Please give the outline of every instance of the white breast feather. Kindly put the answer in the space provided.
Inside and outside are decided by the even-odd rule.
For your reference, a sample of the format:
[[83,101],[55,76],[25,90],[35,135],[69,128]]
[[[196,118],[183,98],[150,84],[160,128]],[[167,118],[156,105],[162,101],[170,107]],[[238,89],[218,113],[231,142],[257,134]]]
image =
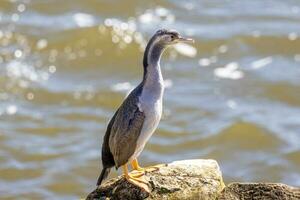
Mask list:
[[158,79],[156,80],[152,80],[154,79],[147,80],[143,88],[143,90],[141,96],[139,97],[139,101],[138,106],[139,110],[145,114],[145,117],[142,129],[140,135],[138,139],[136,148],[135,152],[131,158],[129,159],[131,160],[137,158],[144,148],[144,146],[156,129],[159,123],[161,117],[162,111],[162,100],[164,88],[163,84],[163,80],[159,70],[157,76],[152,76],[150,77]]

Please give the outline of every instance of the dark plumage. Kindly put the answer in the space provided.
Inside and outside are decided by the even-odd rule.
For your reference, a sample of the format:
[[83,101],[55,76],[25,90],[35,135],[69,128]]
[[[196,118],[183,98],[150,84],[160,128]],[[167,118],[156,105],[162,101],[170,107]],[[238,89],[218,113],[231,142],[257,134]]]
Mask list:
[[127,164],[130,160],[134,170],[142,171],[146,170],[138,165],[137,158],[142,151],[145,145],[155,130],[160,120],[162,111],[162,100],[164,88],[163,83],[163,79],[160,67],[160,58],[164,50],[168,46],[176,43],[180,41],[190,41],[190,39],[182,38],[178,32],[163,29],[156,32],[147,45],[145,50],[143,62],[144,68],[144,74],[142,82],[130,93],[116,112],[108,124],[104,138],[102,148],[102,162],[103,168],[97,182],[97,186],[101,184],[103,180],[107,177],[112,167],[118,168],[122,165],[126,179],[135,183],[144,181],[139,180],[139,176],[130,175],[128,172]]
[[102,181],[106,178],[111,168],[115,166],[117,168],[127,163],[129,158],[133,155],[136,145],[137,139],[141,131],[145,116],[138,108],[138,98],[141,94],[142,90],[142,83],[136,88],[134,89],[124,101],[120,108],[118,109],[109,123],[107,129],[102,147],[102,159],[103,169],[97,182],[97,185],[100,185]]

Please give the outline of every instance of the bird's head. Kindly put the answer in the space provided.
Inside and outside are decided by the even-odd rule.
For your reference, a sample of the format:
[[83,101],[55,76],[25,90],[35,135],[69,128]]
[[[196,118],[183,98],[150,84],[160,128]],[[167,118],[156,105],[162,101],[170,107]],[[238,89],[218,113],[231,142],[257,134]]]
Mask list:
[[183,42],[193,43],[194,41],[193,39],[189,38],[182,37],[177,31],[173,30],[159,29],[155,34],[153,38],[155,39],[155,43],[162,44],[160,45],[166,46],[173,45],[178,43]]
[[185,38],[180,35],[177,31],[173,30],[171,30],[161,29],[156,32],[150,40],[147,45],[144,54],[143,64],[145,68],[150,64],[148,63],[153,63],[153,65],[156,65],[159,61],[162,54],[164,50],[168,47],[181,42],[194,42],[194,40],[189,38]]

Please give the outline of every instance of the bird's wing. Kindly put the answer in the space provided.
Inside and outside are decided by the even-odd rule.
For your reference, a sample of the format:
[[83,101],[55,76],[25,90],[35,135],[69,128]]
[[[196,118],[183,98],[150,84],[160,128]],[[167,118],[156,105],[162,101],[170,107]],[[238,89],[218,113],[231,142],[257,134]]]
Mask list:
[[114,158],[115,164],[117,168],[122,165],[126,164],[131,156],[132,156],[136,148],[137,141],[141,132],[143,125],[145,117],[144,113],[139,110],[138,103],[138,98],[137,91],[133,91],[126,99],[123,103],[119,109],[112,126],[111,133],[109,139],[109,144],[110,150]]
[[105,133],[102,146],[102,161],[103,167],[113,167],[115,165],[113,156],[110,150],[109,145],[109,140],[112,128],[113,123],[114,124],[116,116],[117,116],[118,112],[118,110],[117,110],[112,118],[109,123],[107,127],[106,133]]

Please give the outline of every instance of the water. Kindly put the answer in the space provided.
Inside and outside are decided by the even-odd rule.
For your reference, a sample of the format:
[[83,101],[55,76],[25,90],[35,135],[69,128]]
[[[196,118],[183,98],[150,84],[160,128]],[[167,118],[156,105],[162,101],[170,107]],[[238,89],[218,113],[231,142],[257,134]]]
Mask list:
[[[209,0],[195,1],[73,1],[3,0],[0,4],[0,172],[0,199],[79,199],[95,188],[95,183],[100,171],[100,149],[107,122],[130,89],[140,82],[142,74],[142,52],[149,37],[160,27],[176,29],[184,35],[192,37],[197,41],[194,46],[178,46],[167,51],[162,61],[163,73],[167,87],[165,93],[163,119],[141,156],[140,161],[143,166],[152,164],[192,158],[212,158],[219,162],[226,182],[235,181],[271,181],[300,186],[300,5],[298,1],[261,0],[247,1],[230,0],[216,1]],[[117,176],[115,171],[111,176]]]

